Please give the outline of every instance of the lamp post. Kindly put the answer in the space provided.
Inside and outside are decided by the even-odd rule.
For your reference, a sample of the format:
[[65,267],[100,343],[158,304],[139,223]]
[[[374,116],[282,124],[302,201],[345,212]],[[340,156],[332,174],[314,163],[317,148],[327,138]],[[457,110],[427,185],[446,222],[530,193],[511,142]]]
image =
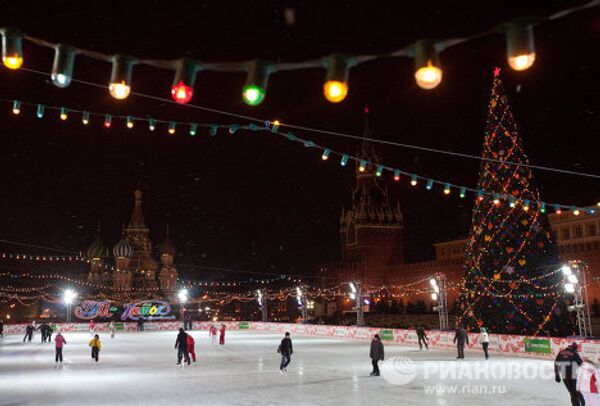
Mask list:
[[430,278],[431,291],[431,299],[435,302],[437,302],[437,305],[433,307],[433,310],[438,312],[440,330],[447,330],[449,322],[448,319],[447,294],[446,278],[444,274],[440,273],[437,273],[434,278]]
[[185,321],[184,317],[185,309],[185,303],[187,302],[188,298],[188,293],[187,289],[180,289],[178,293],[178,297],[180,304],[180,318],[185,327]]
[[361,280],[356,282],[350,282],[349,285],[351,289],[350,298],[355,301],[356,317],[357,317],[356,322],[356,326],[365,326],[364,320],[363,305],[363,286]]
[[296,298],[299,309],[300,308],[302,315],[303,323],[306,323],[308,319],[308,315],[307,298],[306,292],[303,292],[301,288],[297,286],[296,291]]
[[71,307],[75,298],[77,297],[77,293],[71,289],[66,289],[63,294],[63,300],[66,305],[67,311],[66,323],[71,323]]
[[579,336],[585,337],[592,336],[592,331],[587,290],[587,281],[585,269],[585,264],[579,261],[573,261],[568,265],[561,266],[561,270],[563,275],[564,289],[566,294],[573,295],[573,304],[567,307],[570,312],[575,312]]
[[267,304],[266,289],[258,289],[257,292],[257,298],[258,304],[262,314],[262,322],[268,322],[268,313]]

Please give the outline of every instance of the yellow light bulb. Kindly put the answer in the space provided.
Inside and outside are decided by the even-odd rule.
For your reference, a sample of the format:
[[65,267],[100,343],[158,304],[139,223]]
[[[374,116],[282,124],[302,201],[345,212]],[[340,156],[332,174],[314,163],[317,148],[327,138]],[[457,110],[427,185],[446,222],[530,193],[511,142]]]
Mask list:
[[410,186],[415,186],[417,185],[417,181],[415,180],[411,180],[410,184],[412,185]]
[[16,55],[10,56],[5,56],[1,59],[3,59],[3,64],[8,68],[14,70],[18,69],[22,66],[23,60],[24,59],[20,56],[15,54]]
[[60,116],[61,120],[67,120],[68,117],[66,113],[61,113]]
[[87,125],[89,122],[89,120],[87,119],[82,119],[82,123],[85,125]]
[[534,64],[535,60],[535,53],[529,53],[531,54],[520,55],[508,58],[508,63],[510,67],[514,70],[518,71],[522,71],[528,69]]
[[494,199],[493,201],[494,205],[498,205],[500,204],[500,200],[498,199]]
[[346,82],[331,80],[326,82],[323,86],[323,90],[325,98],[330,102],[335,103],[341,102],[346,98],[348,91],[348,86]]
[[131,89],[130,86],[125,83],[125,81],[123,81],[119,83],[111,83],[109,86],[109,91],[112,97],[116,98],[116,99],[120,100],[124,99],[128,97]]
[[580,212],[578,209],[575,209],[573,212],[574,215],[577,216],[581,213]]
[[20,114],[20,108],[15,108],[17,107],[13,108],[12,112],[14,112],[12,113],[16,115]]
[[278,126],[281,124],[279,120],[274,120],[272,124]]
[[175,132],[175,128],[169,128],[168,131],[169,134],[174,134]]
[[444,194],[448,195],[449,193],[450,195],[450,189],[444,189]]
[[364,172],[365,171],[365,167],[363,166],[359,166],[359,170],[360,172]]
[[433,89],[441,83],[442,79],[442,70],[437,67],[432,65],[430,60],[427,65],[420,68],[415,72],[415,79],[417,84],[420,88],[428,90]]

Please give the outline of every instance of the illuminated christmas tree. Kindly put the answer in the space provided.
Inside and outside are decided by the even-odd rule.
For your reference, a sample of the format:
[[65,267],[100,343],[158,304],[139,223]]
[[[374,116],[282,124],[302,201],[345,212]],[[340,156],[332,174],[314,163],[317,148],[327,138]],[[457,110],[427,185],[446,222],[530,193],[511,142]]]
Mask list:
[[478,186],[480,193],[473,208],[472,224],[466,249],[465,274],[457,320],[472,331],[484,326],[494,333],[535,335],[539,334],[564,335],[572,333],[572,327],[562,296],[563,283],[557,247],[553,237],[544,206],[540,204],[540,194],[523,147],[499,74],[499,68],[496,68],[488,112]]

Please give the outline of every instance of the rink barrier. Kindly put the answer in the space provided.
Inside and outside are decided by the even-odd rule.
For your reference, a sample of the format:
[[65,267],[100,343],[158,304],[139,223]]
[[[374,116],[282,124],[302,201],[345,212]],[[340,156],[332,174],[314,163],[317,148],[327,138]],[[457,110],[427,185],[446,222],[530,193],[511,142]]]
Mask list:
[[[375,334],[379,334],[384,344],[396,344],[418,347],[418,338],[414,330],[370,327],[344,326],[304,324],[249,322],[193,322],[193,330],[207,330],[214,323],[219,329],[222,324],[226,325],[226,330],[246,330],[250,331],[283,334],[288,331],[293,335],[316,337],[370,341]],[[600,362],[600,340],[594,339],[543,337],[539,336],[533,337],[513,335],[489,334],[489,352],[518,356],[535,357],[551,359],[563,348],[573,343],[580,344],[580,355],[595,362]],[[427,330],[429,347],[440,349],[454,349],[454,331]],[[173,321],[144,322],[144,331],[176,331],[183,325],[179,322]],[[89,331],[89,323],[51,323],[56,328],[64,332]],[[465,349],[482,352],[479,333],[469,333],[469,343]],[[25,334],[25,328],[27,324],[4,324],[4,334]],[[137,322],[117,322],[117,331],[138,331]],[[97,322],[94,327],[96,332],[107,332],[108,322]]]

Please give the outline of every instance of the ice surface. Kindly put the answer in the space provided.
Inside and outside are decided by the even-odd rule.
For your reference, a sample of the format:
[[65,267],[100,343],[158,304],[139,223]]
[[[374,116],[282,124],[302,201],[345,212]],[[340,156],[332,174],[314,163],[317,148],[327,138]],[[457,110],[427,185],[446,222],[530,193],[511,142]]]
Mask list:
[[[485,362],[479,352],[468,353],[465,361],[456,361],[454,352],[443,350],[422,350],[394,345],[386,345],[386,362],[382,367],[386,377],[370,377],[369,344],[364,342],[318,338],[293,337],[294,352],[288,373],[279,373],[279,356],[276,351],[281,335],[254,332],[228,331],[225,347],[212,347],[207,331],[193,331],[198,361],[189,367],[176,366],[175,332],[147,332],[118,333],[114,340],[101,333],[102,345],[99,365],[92,361],[87,343],[90,337],[88,333],[66,333],[65,365],[55,369],[53,344],[41,344],[39,334],[35,336],[33,344],[24,344],[18,336],[0,337],[0,405],[232,405],[388,405],[395,404],[418,405],[569,405],[569,398],[563,384],[555,384],[550,361],[515,358],[492,354],[492,359]],[[473,394],[476,385],[500,385],[505,387],[506,394]],[[424,385],[436,385],[433,390],[446,390],[445,386],[463,388],[463,393],[428,394]],[[467,377],[492,366],[492,377],[469,381]],[[497,378],[509,368],[515,375],[524,369],[529,371],[527,378]],[[411,382],[401,385],[388,382],[404,383],[403,369],[418,373]],[[441,375],[439,369],[459,374],[456,380]]]

